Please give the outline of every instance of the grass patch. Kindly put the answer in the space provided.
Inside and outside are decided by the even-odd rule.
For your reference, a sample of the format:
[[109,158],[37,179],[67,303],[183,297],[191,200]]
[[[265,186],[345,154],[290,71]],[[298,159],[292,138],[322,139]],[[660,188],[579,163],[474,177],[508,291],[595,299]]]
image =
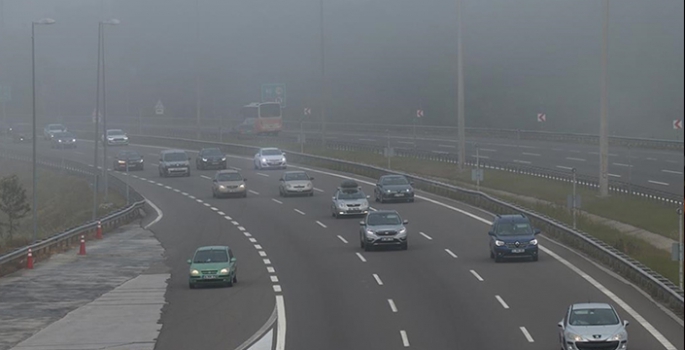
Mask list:
[[[38,177],[37,208],[37,237],[41,239],[80,225],[85,222],[90,221],[92,217],[93,193],[88,181],[81,177],[74,176],[57,170],[47,170],[39,168]],[[31,164],[23,162],[0,159],[0,176],[17,175],[27,192],[28,202],[32,204],[32,171]],[[31,242],[33,229],[31,211],[27,216],[21,220],[20,225],[12,240],[8,239],[6,231],[0,238],[0,254],[13,248],[26,245]],[[99,208],[98,216],[104,215],[125,206],[126,198],[111,190],[107,200],[114,204],[109,208]],[[5,222],[6,218],[4,214],[0,212],[0,222]],[[99,202],[103,203],[104,198],[101,194]]]

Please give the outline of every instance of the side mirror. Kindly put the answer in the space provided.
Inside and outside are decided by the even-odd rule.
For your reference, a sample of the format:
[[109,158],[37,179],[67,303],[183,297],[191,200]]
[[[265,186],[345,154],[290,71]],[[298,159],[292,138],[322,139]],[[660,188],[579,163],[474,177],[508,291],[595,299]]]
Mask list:
[[284,152],[282,152],[282,156],[284,156],[285,158],[286,154],[285,152]]
[[630,324],[628,320],[624,320],[623,323],[624,327],[626,327]]
[[493,231],[489,231],[488,234],[490,236],[495,236],[495,233]]
[[560,321],[557,326],[562,329],[564,329],[564,326],[562,321]]
[[366,199],[370,199],[370,195],[366,195]]
[[409,182],[411,186],[414,186],[414,182],[412,181]]
[[187,262],[187,264],[190,264],[188,265],[192,264],[191,259],[188,259]]
[[534,229],[533,234],[536,235],[540,234],[542,232],[538,229]]
[[403,223],[405,225],[407,225],[409,223],[408,220],[404,220]]
[[230,261],[235,263],[237,260],[237,258],[236,257],[232,257],[230,260]]
[[365,222],[363,221],[361,221],[359,222],[360,226],[365,226]]
[[332,200],[335,200],[337,198],[334,196],[332,196]]

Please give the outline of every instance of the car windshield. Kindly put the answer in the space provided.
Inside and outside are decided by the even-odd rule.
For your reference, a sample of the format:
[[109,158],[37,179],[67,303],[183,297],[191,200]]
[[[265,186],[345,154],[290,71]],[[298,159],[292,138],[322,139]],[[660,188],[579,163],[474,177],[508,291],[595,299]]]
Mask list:
[[573,326],[597,326],[614,325],[619,324],[619,320],[616,314],[612,309],[604,308],[598,309],[576,309],[572,310],[569,319],[569,324]]
[[242,180],[242,176],[240,174],[236,173],[221,173],[217,175],[216,179],[221,182],[228,181],[240,181]]
[[140,153],[138,151],[132,150],[124,150],[119,153],[119,157],[122,158],[138,158],[140,157]]
[[55,138],[61,139],[66,138],[74,138],[73,134],[72,134],[68,132],[57,132],[59,133],[55,133]]
[[362,199],[366,197],[364,193],[361,191],[355,190],[351,191],[347,190],[343,190],[338,193],[338,199],[342,199],[346,200],[353,199]]
[[124,135],[124,132],[121,130],[108,130],[108,135]]
[[406,178],[397,176],[399,177],[389,177],[383,178],[382,183],[384,185],[405,185],[409,184],[409,183]]
[[532,234],[533,230],[529,223],[525,222],[511,222],[507,223],[501,223],[497,225],[496,229],[496,233],[501,236],[511,236],[528,235]]
[[163,159],[166,161],[182,161],[187,160],[187,155],[184,153],[178,152],[174,152],[176,153],[168,153],[164,155]]
[[65,128],[61,125],[51,125],[47,128],[49,128],[49,130],[53,131],[60,130],[64,130]]
[[267,156],[274,156],[282,155],[282,153],[280,150],[276,149],[268,149],[266,150],[262,150],[262,155]]
[[210,149],[206,149],[202,150],[201,154],[207,156],[212,156],[216,155],[219,156],[224,154],[217,148],[212,148]]
[[195,256],[193,260],[194,263],[211,263],[224,262],[228,262],[228,256],[225,250],[212,249],[214,250],[203,250],[196,252]]
[[401,220],[398,214],[394,213],[375,213],[368,215],[367,224],[371,226],[386,225],[397,225],[401,224]]
[[284,177],[286,181],[300,181],[309,180],[309,178],[307,174],[303,172],[298,172],[296,173],[286,173]]

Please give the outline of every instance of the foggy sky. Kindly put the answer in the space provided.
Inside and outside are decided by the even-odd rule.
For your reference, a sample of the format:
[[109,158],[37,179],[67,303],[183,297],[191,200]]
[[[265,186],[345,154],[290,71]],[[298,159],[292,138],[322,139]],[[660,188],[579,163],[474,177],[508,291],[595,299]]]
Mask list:
[[[287,89],[286,118],[298,118],[304,105],[312,108],[317,119],[322,88],[319,0],[274,1],[160,0],[0,0],[0,84],[12,85],[12,100],[4,108],[12,118],[31,114],[31,21],[49,16],[58,22],[51,26],[36,26],[36,66],[39,114],[43,117],[90,116],[95,104],[95,95],[98,21],[116,17],[122,24],[105,27],[107,109],[109,117],[152,115],[155,102],[162,99],[169,117],[194,119],[196,111],[196,77],[199,81],[200,113],[203,118],[234,117],[241,105],[259,100],[261,83],[286,83]],[[541,129],[534,116],[539,112],[547,113],[544,131],[598,132],[602,0],[463,0],[463,45],[467,126]],[[410,123],[417,107],[426,110],[425,124],[456,125],[456,1],[362,0],[324,1],[324,24],[327,110],[328,122],[379,122]],[[683,118],[684,72],[683,0],[624,0],[611,2],[609,52],[610,128],[614,134],[663,137],[673,134],[670,120]]]

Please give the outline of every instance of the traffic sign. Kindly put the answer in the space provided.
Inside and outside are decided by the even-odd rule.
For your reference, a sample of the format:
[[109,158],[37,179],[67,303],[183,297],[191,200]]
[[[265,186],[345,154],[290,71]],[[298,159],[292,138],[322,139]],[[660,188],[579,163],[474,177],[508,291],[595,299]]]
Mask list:
[[311,108],[304,108],[304,114],[305,116],[310,115],[311,115]]
[[416,113],[417,118],[420,118],[424,117],[424,111],[422,109],[418,109]]
[[286,88],[285,84],[279,83],[272,83],[268,84],[263,84],[261,87],[261,102],[277,102],[281,104],[281,107],[286,107]]
[[484,169],[472,169],[471,173],[471,177],[472,181],[483,181],[484,179]]
[[537,116],[537,121],[540,122],[545,122],[546,120],[546,114],[544,113],[538,113]]
[[676,119],[678,120],[673,120],[673,129],[683,129],[683,120],[681,119]]
[[158,115],[163,115],[164,113],[164,107],[161,101],[162,100],[158,100],[157,104],[155,106],[155,114]]

